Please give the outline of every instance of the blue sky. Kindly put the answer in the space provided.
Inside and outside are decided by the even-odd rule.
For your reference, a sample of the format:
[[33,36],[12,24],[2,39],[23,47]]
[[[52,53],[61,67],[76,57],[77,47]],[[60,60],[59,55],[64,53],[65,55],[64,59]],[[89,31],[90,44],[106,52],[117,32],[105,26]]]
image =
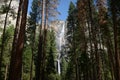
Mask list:
[[58,7],[58,11],[62,14],[58,16],[58,19],[62,20],[66,20],[68,14],[68,10],[70,2],[71,1],[73,1],[75,4],[76,0],[60,0],[60,3]]
[[[68,10],[70,2],[70,1],[74,1],[72,2],[76,3],[76,0],[60,0],[59,6],[58,7],[58,11],[62,14],[58,15],[58,19],[61,20],[66,20],[68,14]],[[30,11],[30,7],[31,7],[32,0],[29,0],[29,4],[28,13]]]

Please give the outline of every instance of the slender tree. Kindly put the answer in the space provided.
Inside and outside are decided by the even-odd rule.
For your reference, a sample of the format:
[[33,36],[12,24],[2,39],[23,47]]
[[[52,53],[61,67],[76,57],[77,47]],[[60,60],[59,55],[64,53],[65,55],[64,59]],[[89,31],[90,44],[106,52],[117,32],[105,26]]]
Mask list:
[[0,56],[0,76],[1,74],[1,68],[3,56],[4,49],[4,45],[5,35],[7,23],[8,14],[10,9],[12,0],[10,0],[7,11],[6,12],[5,21],[3,30],[2,39],[1,49]]
[[[40,1],[36,0],[33,0],[31,9],[33,10],[30,12],[30,17],[28,21],[29,23],[28,30],[31,32],[29,33],[30,35],[31,36],[27,36],[30,37],[30,42],[32,57],[31,58],[31,62],[30,75],[30,80],[34,79],[33,78],[33,73],[32,75],[33,71],[33,64],[35,52],[35,45],[36,41],[35,43],[36,37],[36,30],[39,18],[38,20],[38,12],[39,8],[38,3]],[[40,4],[39,3],[39,5],[40,5]],[[31,33],[32,33],[33,34],[31,34]]]
[[41,24],[40,28],[41,26],[39,37],[38,51],[37,58],[37,60],[36,71],[37,69],[36,74],[36,80],[45,80],[43,79],[42,79],[44,74],[41,73],[44,71],[43,66],[43,62],[42,64],[43,60],[42,62],[43,58],[43,31],[41,30],[44,30],[45,22],[44,24],[45,18],[45,4],[46,0],[42,0],[42,16],[41,14],[42,20],[41,19]]

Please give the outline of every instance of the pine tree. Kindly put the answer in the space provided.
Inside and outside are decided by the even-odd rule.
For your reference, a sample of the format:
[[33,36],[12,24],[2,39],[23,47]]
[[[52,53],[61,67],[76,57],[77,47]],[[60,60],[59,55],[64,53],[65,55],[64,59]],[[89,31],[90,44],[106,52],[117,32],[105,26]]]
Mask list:
[[3,30],[2,39],[1,49],[0,56],[0,76],[1,74],[1,68],[3,56],[4,48],[4,42],[6,29],[7,23],[8,14],[10,9],[12,0],[10,0],[7,11],[6,12],[5,21]]
[[44,30],[45,25],[44,20],[45,22],[45,4],[46,0],[42,0],[42,8],[41,21],[41,27],[40,25],[41,29],[40,27],[39,39],[38,50],[36,62],[37,62],[36,69],[36,80],[44,80],[43,77],[44,79],[44,74],[41,73],[44,72],[43,65],[43,31],[41,30]]
[[4,51],[2,63],[1,70],[1,78],[0,79],[3,80],[8,77],[8,71],[9,65],[10,61],[9,63],[10,58],[10,54],[9,54],[11,50],[12,38],[14,32],[14,28],[13,25],[11,25],[7,27],[6,30],[5,35],[3,36],[5,36],[4,40],[4,44],[5,48],[4,46]]
[[28,30],[27,34],[31,34],[27,37],[31,39],[28,39],[28,40],[30,43],[29,47],[30,45],[31,47],[31,54],[32,54],[31,58],[31,62],[30,75],[30,80],[32,80],[33,76],[32,78],[33,73],[32,75],[33,71],[33,59],[36,57],[34,56],[36,52],[35,50],[37,49],[35,47],[36,43],[35,45],[36,41],[36,30],[39,18],[38,15],[39,17],[38,13],[39,15],[38,9],[39,11],[39,7],[38,2],[40,1],[36,0],[33,0],[30,14],[30,18],[28,20],[29,25],[28,26],[27,30]]
[[46,50],[47,54],[46,52],[46,66],[45,73],[46,75],[45,80],[58,80],[59,78],[57,75],[55,64],[56,56],[56,51],[57,53],[56,47],[55,38],[55,34],[53,30],[49,31],[47,33],[48,36],[47,37],[47,42],[46,46],[47,44]]
[[[77,21],[76,18],[75,9],[76,11],[75,4],[74,6],[73,2],[70,2],[68,14],[69,14],[67,20],[68,24],[67,22],[67,41],[68,41],[67,45],[69,49],[68,53],[68,57],[70,57],[70,62],[68,64],[68,68],[66,74],[66,76],[67,74],[66,79],[74,80],[74,79],[78,80],[78,66],[77,57],[75,56],[77,56],[76,52],[75,41],[75,29],[77,24],[76,21]],[[71,77],[67,76],[71,73]],[[71,63],[73,63],[73,66],[71,66]]]
[[[45,70],[44,66],[45,68],[45,64],[46,50],[45,49],[46,45],[47,41],[46,43],[47,31],[49,21],[48,23],[48,20],[51,19],[49,18],[54,16],[57,14],[54,14],[57,6],[56,7],[56,2],[59,0],[51,0],[53,1],[49,0],[43,0],[42,3],[42,7],[41,5],[42,10],[40,11],[42,11],[41,18],[41,23],[39,36],[38,51],[36,61],[37,62],[36,69],[36,79],[39,80],[44,80],[45,78]],[[53,10],[54,13],[52,13]],[[41,73],[41,77],[40,75]]]

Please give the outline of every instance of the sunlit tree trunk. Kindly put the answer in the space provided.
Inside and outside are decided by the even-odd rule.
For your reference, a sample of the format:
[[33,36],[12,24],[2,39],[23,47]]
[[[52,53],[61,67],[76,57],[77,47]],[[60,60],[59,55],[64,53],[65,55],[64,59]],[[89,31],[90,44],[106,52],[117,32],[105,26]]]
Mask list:
[[43,75],[42,80],[45,80],[45,69],[46,63],[45,65],[46,61],[45,63],[46,59],[46,47],[47,39],[46,41],[47,37],[47,33],[48,21],[48,8],[49,2],[50,1],[46,0],[45,7],[45,24],[44,28],[43,32],[44,30],[43,35],[44,39],[43,40],[43,68],[42,73]]

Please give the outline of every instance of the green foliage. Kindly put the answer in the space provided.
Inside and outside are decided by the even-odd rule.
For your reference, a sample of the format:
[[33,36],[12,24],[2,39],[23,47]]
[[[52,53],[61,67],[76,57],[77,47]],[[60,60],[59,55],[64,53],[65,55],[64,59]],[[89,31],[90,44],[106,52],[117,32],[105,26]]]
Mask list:
[[69,13],[67,20],[68,21],[67,24],[67,45],[65,46],[68,46],[70,48],[68,52],[69,53],[71,53],[68,55],[72,55],[70,54],[73,53],[73,48],[74,50],[73,45],[74,41],[75,42],[74,38],[76,37],[74,37],[76,25],[76,18],[77,20],[75,12],[76,12],[76,10],[75,5],[71,2],[69,8],[68,15]]
[[5,33],[5,40],[4,41],[5,45],[4,43],[5,47],[4,50],[5,48],[4,52],[5,56],[4,54],[4,59],[6,64],[9,63],[9,59],[8,60],[7,57],[8,55],[8,59],[9,57],[10,59],[10,53],[12,45],[12,41],[14,32],[14,28],[12,24],[11,26],[8,27]]
[[[38,8],[39,10],[38,4],[38,0],[33,0],[31,8],[30,15],[28,18],[28,23],[26,31],[25,44],[26,45],[24,50],[23,63],[24,67],[23,65],[23,79],[25,80],[29,80],[30,76],[31,71],[30,73],[31,65],[32,64],[33,65],[32,72],[33,76],[32,74],[33,79],[35,76],[35,70],[36,60],[37,50],[38,50],[36,46],[38,45],[38,33],[35,33],[39,31],[38,30],[36,31],[37,26],[38,22],[37,23],[38,19],[38,10],[39,12]],[[31,63],[32,59],[33,56],[33,63]]]
[[9,9],[8,5],[2,5],[0,8],[0,14],[5,14]]
[[52,74],[49,74],[46,80],[61,80],[60,77],[60,75],[51,73]]
[[67,70],[65,76],[65,80],[75,80],[75,63],[73,59],[70,59],[69,63],[68,64]]
[[[82,80],[85,79],[85,80],[89,79],[91,74],[95,74],[94,75],[93,79],[98,79],[96,78],[95,77],[100,76],[101,76],[102,80],[104,79],[109,80],[107,79],[111,80],[113,75],[112,76],[109,74],[112,74],[111,70],[112,68],[110,64],[111,64],[110,54],[108,50],[108,52],[105,51],[107,51],[106,48],[109,50],[111,49],[111,55],[114,55],[113,46],[113,27],[112,29],[113,24],[111,22],[111,15],[109,11],[104,11],[106,7],[105,6],[101,6],[95,5],[98,3],[94,3],[94,0],[90,0],[86,1],[82,0],[78,0],[77,2],[77,6],[76,8],[72,2],[71,1],[69,8],[67,22],[67,45],[68,63],[67,69],[65,77],[65,80],[75,80],[79,78]],[[104,13],[99,12],[98,8],[103,9]],[[102,16],[104,23],[100,23],[100,19]],[[92,44],[92,50],[90,45],[90,44]],[[101,71],[101,73],[97,73],[100,71]],[[118,6],[117,9],[119,8]],[[97,45],[96,47],[94,46]],[[94,71],[97,70],[99,71]],[[98,4],[100,4],[99,2]],[[91,9],[91,13],[90,11]],[[90,80],[92,80],[91,78]],[[95,7],[96,6],[98,7]],[[100,45],[102,46],[99,46]],[[76,71],[77,70],[79,71]],[[90,72],[92,73],[89,73]]]
[[31,63],[31,58],[32,56],[31,49],[30,45],[25,45],[24,49],[23,60],[23,75],[22,76],[23,80],[29,80],[30,76],[30,69],[31,65],[30,67]]
[[48,31],[47,34],[47,45],[46,49],[47,53],[46,56],[46,73],[45,71],[46,75],[46,80],[59,80],[59,77],[56,71],[55,63],[56,57],[56,51],[57,53],[56,49],[55,36],[54,31]]
[[11,25],[7,27],[6,31],[4,36],[5,36],[4,40],[4,44],[5,48],[4,46],[4,51],[2,63],[2,76],[1,74],[2,78],[1,80],[3,80],[5,76],[4,76],[7,64],[9,67],[10,59],[10,55],[12,47],[12,43],[13,37],[14,29],[13,25]]
[[[75,80],[76,79],[75,74],[75,67],[76,69],[75,64],[75,52],[76,48],[75,47],[76,39],[75,35],[76,37],[76,31],[75,33],[76,29],[77,25],[76,27],[77,23],[75,22],[77,22],[76,13],[76,9],[75,5],[71,2],[70,3],[69,8],[67,22],[68,20],[67,27],[67,45],[69,49],[67,52],[68,54],[67,58],[68,57],[69,57],[68,60],[69,58],[68,62],[69,60],[68,65],[68,66],[64,73],[65,75],[63,80]],[[63,76],[62,77],[63,79]]]
[[13,8],[9,7],[8,2],[10,1],[7,0],[3,2],[5,3],[1,5],[0,8],[0,14],[4,14],[8,12],[9,11],[15,19],[15,12]]
[[68,62],[67,64],[66,60],[64,56],[61,61],[61,80],[67,80],[65,78],[68,65]]
[[[60,51],[64,53],[66,51],[65,57],[61,58],[61,72],[60,76],[57,72],[56,68],[57,56],[58,56],[56,46],[55,36],[55,32],[52,30],[47,30],[47,35],[45,50],[45,61],[44,66],[45,76],[45,80],[77,80],[78,76],[80,79],[78,80],[89,80],[87,79],[93,80],[97,80],[98,76],[102,76],[102,80],[112,80],[112,76],[114,77],[113,71],[114,73],[115,71],[114,66],[113,64],[115,62],[114,51],[114,38],[112,18],[113,13],[112,15],[111,4],[112,6],[111,0],[108,0],[108,6],[107,4],[108,11],[106,8],[105,12],[100,15],[99,7],[103,7],[100,9],[105,9],[105,6],[100,5],[102,6],[95,5],[98,3],[94,1],[96,0],[79,0],[77,2],[77,6],[72,2],[70,2],[68,13],[67,24],[67,28],[66,39],[67,37],[66,45],[67,49]],[[37,45],[38,47],[38,30],[36,30],[39,22],[40,21],[42,20],[39,19],[41,15],[39,14],[41,10],[41,0],[33,0],[30,15],[28,19],[28,23],[26,31],[24,51],[23,58],[23,64],[22,69],[23,67],[22,74],[22,80],[29,80],[30,78],[31,61],[32,57],[34,57],[33,62],[33,69],[32,74],[33,72],[33,78],[35,78],[35,67],[38,63],[37,64],[36,58],[38,50]],[[3,58],[2,63],[2,77],[0,80],[3,80],[5,76],[5,68],[8,64],[9,67],[10,56],[12,45],[12,44],[14,29],[13,25],[9,25],[11,26],[8,26],[4,36],[5,36],[4,41],[4,45],[5,45]],[[117,34],[119,47],[120,49],[120,35],[119,37],[120,31],[120,4],[120,0],[116,0],[115,4],[116,12],[115,14],[117,18],[117,23],[116,21],[117,29]],[[56,14],[51,14],[56,11],[57,0],[51,0],[53,1],[48,0],[49,6],[48,11],[51,10],[49,13],[50,16],[54,16],[59,13],[56,12]],[[5,4],[1,6],[0,10],[0,14],[5,14],[8,10],[9,8],[7,4]],[[100,20],[101,16],[103,18],[103,22],[106,22],[104,23],[100,24]],[[10,13],[15,14],[13,10],[14,9],[10,9]],[[1,44],[2,40],[0,38],[0,46]],[[0,28],[0,32],[2,32],[2,28]],[[113,63],[111,63],[112,59],[110,58],[113,58]],[[53,3],[55,3],[55,6],[52,6]],[[43,46],[41,47],[44,47],[44,42],[43,40]],[[90,5],[88,2],[90,1]],[[90,13],[90,9],[91,7],[91,11]],[[101,71],[99,74],[99,70]],[[48,18],[51,19],[53,18]],[[91,46],[89,45],[92,44]]]

